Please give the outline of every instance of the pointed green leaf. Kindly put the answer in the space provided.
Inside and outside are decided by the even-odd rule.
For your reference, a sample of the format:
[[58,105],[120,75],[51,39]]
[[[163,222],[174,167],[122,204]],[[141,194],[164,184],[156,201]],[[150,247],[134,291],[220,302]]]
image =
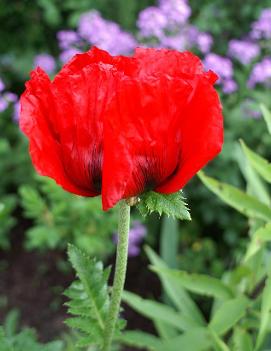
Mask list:
[[253,151],[242,141],[241,140],[241,145],[246,156],[249,161],[254,168],[267,182],[271,183],[271,164],[265,159]]
[[170,339],[177,336],[179,333],[178,329],[160,320],[156,320],[154,321],[153,321],[155,328],[158,334],[161,339]]
[[169,194],[163,194],[152,191],[145,193],[140,197],[140,201],[137,205],[138,209],[143,216],[147,216],[153,212],[158,212],[160,216],[163,214],[167,215],[167,216],[183,220],[191,220],[190,214],[181,192],[181,191],[175,193]]
[[210,177],[204,175],[203,172],[200,172],[199,176],[203,183],[222,200],[226,203],[240,212],[246,216],[252,218],[257,218],[266,221],[271,221],[271,208],[266,205],[255,198],[236,188],[232,186],[218,181]]
[[173,278],[186,289],[192,292],[196,293],[200,295],[204,295],[225,300],[230,299],[234,297],[234,293],[229,286],[224,283],[218,279],[206,275],[194,274],[190,274],[184,271],[167,269],[161,269],[156,267],[152,267],[152,270],[161,274],[164,274],[165,277],[169,276]]
[[159,269],[168,268],[167,266],[159,257],[150,247],[146,247],[145,250],[151,263],[158,269],[156,272],[161,280],[164,289],[168,296],[179,311],[183,313],[186,316],[190,316],[194,323],[195,323],[199,326],[204,326],[205,322],[204,318],[201,312],[195,303],[189,295],[185,290],[182,284],[174,277],[166,275],[159,271]]
[[267,223],[265,226],[260,228],[254,233],[249,245],[245,256],[244,261],[247,261],[259,251],[263,246],[266,243],[271,241],[271,223]]
[[241,146],[242,145],[238,145],[237,151],[235,156],[238,162],[240,168],[246,180],[247,184],[247,193],[255,197],[260,201],[268,205],[271,203],[270,197],[269,194],[266,183],[264,181],[252,166],[251,164],[247,158]]
[[262,112],[264,118],[267,125],[268,130],[271,135],[271,113],[264,104],[260,104],[260,108]]
[[123,301],[134,309],[139,313],[148,318],[152,320],[159,320],[179,329],[180,330],[186,330],[190,329],[193,322],[189,317],[183,316],[172,308],[171,307],[158,302],[142,298],[137,295],[130,292],[125,291],[123,294]]
[[218,335],[222,335],[229,331],[245,314],[248,307],[250,303],[248,299],[244,297],[239,297],[234,299],[228,300],[223,303],[215,313],[210,323],[209,322],[209,327]]
[[220,337],[211,329],[210,328],[210,333],[212,337],[214,346],[214,350],[217,351],[230,351],[230,349],[228,347]]
[[268,332],[269,323],[271,310],[271,276],[270,276],[266,279],[265,286],[263,291],[262,300],[261,311],[260,326],[256,342],[256,350],[259,350],[262,344],[263,343]]
[[161,341],[156,337],[153,335],[140,331],[127,331],[117,338],[117,341],[119,341],[126,345],[141,348],[143,348],[150,351],[157,351],[161,345]]
[[177,337],[170,340],[164,341],[161,346],[158,347],[156,351],[193,351],[204,351],[209,350],[212,345],[212,338],[207,328],[195,328],[189,331],[188,331]]
[[234,331],[233,342],[234,346],[234,350],[232,351],[253,351],[253,345],[251,336],[246,332],[246,330],[239,328],[241,327],[236,327]]

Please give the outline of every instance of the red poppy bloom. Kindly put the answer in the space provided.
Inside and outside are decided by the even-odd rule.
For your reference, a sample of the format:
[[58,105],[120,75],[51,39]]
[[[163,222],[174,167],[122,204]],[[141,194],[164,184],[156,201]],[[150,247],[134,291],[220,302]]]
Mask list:
[[94,196],[102,194],[103,208],[107,209],[113,206],[121,199],[138,195],[148,189],[163,193],[171,193],[179,190],[209,161],[220,152],[223,141],[223,122],[220,102],[213,85],[217,77],[212,71],[205,72],[199,59],[191,53],[167,50],[145,49],[137,49],[133,57],[111,56],[104,51],[94,48],[84,54],[76,55],[60,72],[52,82],[44,72],[39,68],[32,72],[31,77],[21,98],[20,126],[30,141],[30,152],[34,166],[40,174],[51,177],[66,190],[84,196]]

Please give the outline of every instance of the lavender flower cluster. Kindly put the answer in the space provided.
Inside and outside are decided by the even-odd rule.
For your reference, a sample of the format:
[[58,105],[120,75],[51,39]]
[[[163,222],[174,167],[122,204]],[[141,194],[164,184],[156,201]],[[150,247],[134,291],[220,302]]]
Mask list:
[[[131,227],[129,234],[129,244],[128,253],[129,257],[134,257],[139,255],[140,253],[140,246],[143,240],[147,233],[147,229],[146,228],[142,223],[138,221],[134,221]],[[114,233],[113,238],[114,243],[117,243],[118,239],[118,235]]]
[[[76,30],[63,30],[58,32],[57,36],[61,52],[59,61],[66,62],[75,54],[84,51],[91,45],[95,45],[108,51],[113,55],[122,54],[130,54],[136,46],[142,46],[165,47],[182,51],[196,48],[204,57],[203,61],[206,69],[212,69],[216,71],[220,78],[218,82],[225,94],[230,94],[238,90],[238,85],[234,78],[234,61],[238,61],[242,65],[251,65],[262,54],[259,40],[271,39],[271,9],[264,9],[258,20],[252,24],[251,31],[243,40],[233,39],[229,42],[227,56],[222,56],[212,52],[213,39],[210,33],[202,32],[188,22],[191,15],[191,9],[187,0],[158,0],[157,6],[151,6],[146,8],[139,13],[137,24],[138,33],[136,37],[127,32],[123,31],[119,25],[111,21],[105,20],[98,11],[93,10],[83,14],[80,18]],[[262,61],[255,64],[251,69],[251,73],[247,83],[248,88],[254,88],[256,84],[270,85],[270,75],[271,57],[265,57]],[[39,56],[39,59],[46,70],[50,73],[54,66],[52,58]]]
[[43,54],[38,54],[34,59],[34,67],[38,67],[38,66],[45,70],[48,74],[52,74],[55,73],[56,67],[56,62],[53,56],[46,53],[41,53]]
[[[157,5],[148,7],[140,12],[137,21],[137,35],[135,36],[125,31],[117,24],[111,21],[104,19],[98,11],[94,10],[81,14],[76,30],[62,30],[57,33],[57,37],[60,51],[59,59],[63,64],[76,54],[87,50],[90,46],[95,45],[110,52],[114,55],[123,54],[128,55],[132,53],[135,47],[140,46],[159,47],[165,47],[181,51],[195,49],[201,52],[206,69],[211,69],[217,72],[219,76],[218,83],[225,94],[231,94],[239,89],[235,77],[235,68],[237,63],[244,66],[249,66],[250,73],[247,82],[248,89],[253,89],[257,85],[271,87],[271,56],[265,54],[265,48],[271,45],[271,8],[263,9],[258,20],[252,23],[250,32],[242,39],[233,39],[229,41],[226,57],[212,52],[213,39],[210,33],[202,32],[190,23],[191,9],[187,0],[158,0]],[[33,67],[39,66],[52,75],[56,72],[57,62],[54,57],[46,53],[40,53],[35,57]],[[0,112],[6,109],[11,102],[16,103],[17,99],[14,94],[4,91],[3,81],[0,85]],[[14,110],[19,109],[18,102]]]
[[2,79],[0,77],[0,113],[6,110],[10,105],[14,105],[15,110],[17,108],[19,107],[17,105],[18,101],[18,96],[12,92],[6,90],[6,87]]

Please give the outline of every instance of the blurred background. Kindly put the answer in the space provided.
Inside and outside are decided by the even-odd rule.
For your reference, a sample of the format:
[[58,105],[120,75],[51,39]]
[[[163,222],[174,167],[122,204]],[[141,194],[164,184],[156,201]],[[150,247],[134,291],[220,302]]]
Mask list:
[[[77,197],[65,192],[49,179],[39,177],[34,172],[29,158],[27,141],[18,128],[19,97],[31,70],[39,65],[53,78],[63,64],[75,54],[85,51],[93,45],[100,47],[115,55],[119,54],[130,55],[137,46],[164,47],[180,50],[190,50],[201,57],[206,69],[213,69],[220,77],[217,86],[224,107],[225,127],[225,144],[222,154],[206,168],[206,173],[240,188],[245,188],[244,165],[238,141],[241,137],[253,150],[270,159],[271,153],[271,143],[258,104],[263,103],[270,107],[271,65],[271,0],[265,0],[189,0],[11,0],[0,0],[0,222],[0,318],[3,323],[14,309],[20,312],[22,325],[37,328],[40,340],[46,341],[65,333],[62,291],[72,280],[73,274],[66,260],[65,250],[68,242],[73,243],[109,263],[113,261],[115,245],[116,214],[114,210],[107,213],[102,212],[99,198],[89,199]],[[145,221],[135,210],[132,214],[132,221],[127,282],[126,288],[143,296],[156,298],[160,296],[160,283],[147,269],[148,262],[142,248],[145,242],[152,246],[170,266],[192,272],[205,273],[219,277],[224,270],[233,266],[243,252],[248,230],[247,220],[240,214],[225,206],[195,177],[183,190],[191,211],[193,222],[178,222],[153,215]],[[150,323],[127,308],[126,317],[130,329],[137,328],[153,331]]]

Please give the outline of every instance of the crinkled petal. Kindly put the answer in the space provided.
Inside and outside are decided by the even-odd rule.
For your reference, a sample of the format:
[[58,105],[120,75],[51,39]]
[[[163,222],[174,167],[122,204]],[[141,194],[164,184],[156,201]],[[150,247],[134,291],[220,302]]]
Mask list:
[[56,113],[58,126],[61,132],[59,137],[61,146],[62,156],[62,161],[66,171],[72,181],[83,189],[90,190],[95,195],[101,194],[101,190],[103,154],[103,135],[104,111],[111,97],[112,87],[112,74],[110,70],[105,69],[103,65],[97,64],[93,64],[85,67],[76,73],[58,77],[52,84],[52,90],[56,105]]
[[152,189],[165,180],[174,173],[177,166],[180,152],[181,134],[179,119],[192,91],[190,84],[180,79],[174,79],[163,76],[159,78],[150,78],[142,80],[121,77],[117,80],[116,95],[111,102],[107,115],[105,130],[105,140],[102,197],[104,210],[112,207],[121,199],[140,194],[144,191]]
[[221,151],[223,143],[223,124],[222,107],[217,93],[208,79],[202,76],[198,81],[193,96],[184,113],[185,118],[182,121],[182,127],[181,150],[179,165],[174,175],[159,186],[155,190],[162,193],[171,193],[179,190],[203,167]]
[[203,74],[203,66],[199,58],[190,52],[186,51],[185,52],[181,52],[173,50],[164,49],[140,48],[135,49],[135,57],[139,63],[140,69],[140,75],[154,75],[152,76],[168,75],[174,77],[178,76],[181,77],[193,77],[199,74]]
[[20,127],[24,133],[28,136],[30,143],[29,149],[33,164],[39,174],[53,178],[60,185],[66,190],[79,195],[89,196],[92,194],[87,191],[84,191],[78,187],[68,178],[62,163],[62,156],[61,147],[58,141],[58,132],[54,125],[54,101],[51,92],[51,83],[46,73],[38,68],[31,73],[31,79],[26,85],[26,89],[21,98],[20,103],[21,107],[20,120]]
[[112,56],[105,51],[93,46],[91,49],[84,53],[77,54],[66,64],[63,67],[54,80],[56,81],[60,78],[67,77],[71,74],[80,73],[82,69],[88,66],[95,64],[103,65],[109,69],[114,67],[116,71],[120,71],[128,75],[132,74],[136,71],[137,67],[137,61],[131,57],[119,56]]

